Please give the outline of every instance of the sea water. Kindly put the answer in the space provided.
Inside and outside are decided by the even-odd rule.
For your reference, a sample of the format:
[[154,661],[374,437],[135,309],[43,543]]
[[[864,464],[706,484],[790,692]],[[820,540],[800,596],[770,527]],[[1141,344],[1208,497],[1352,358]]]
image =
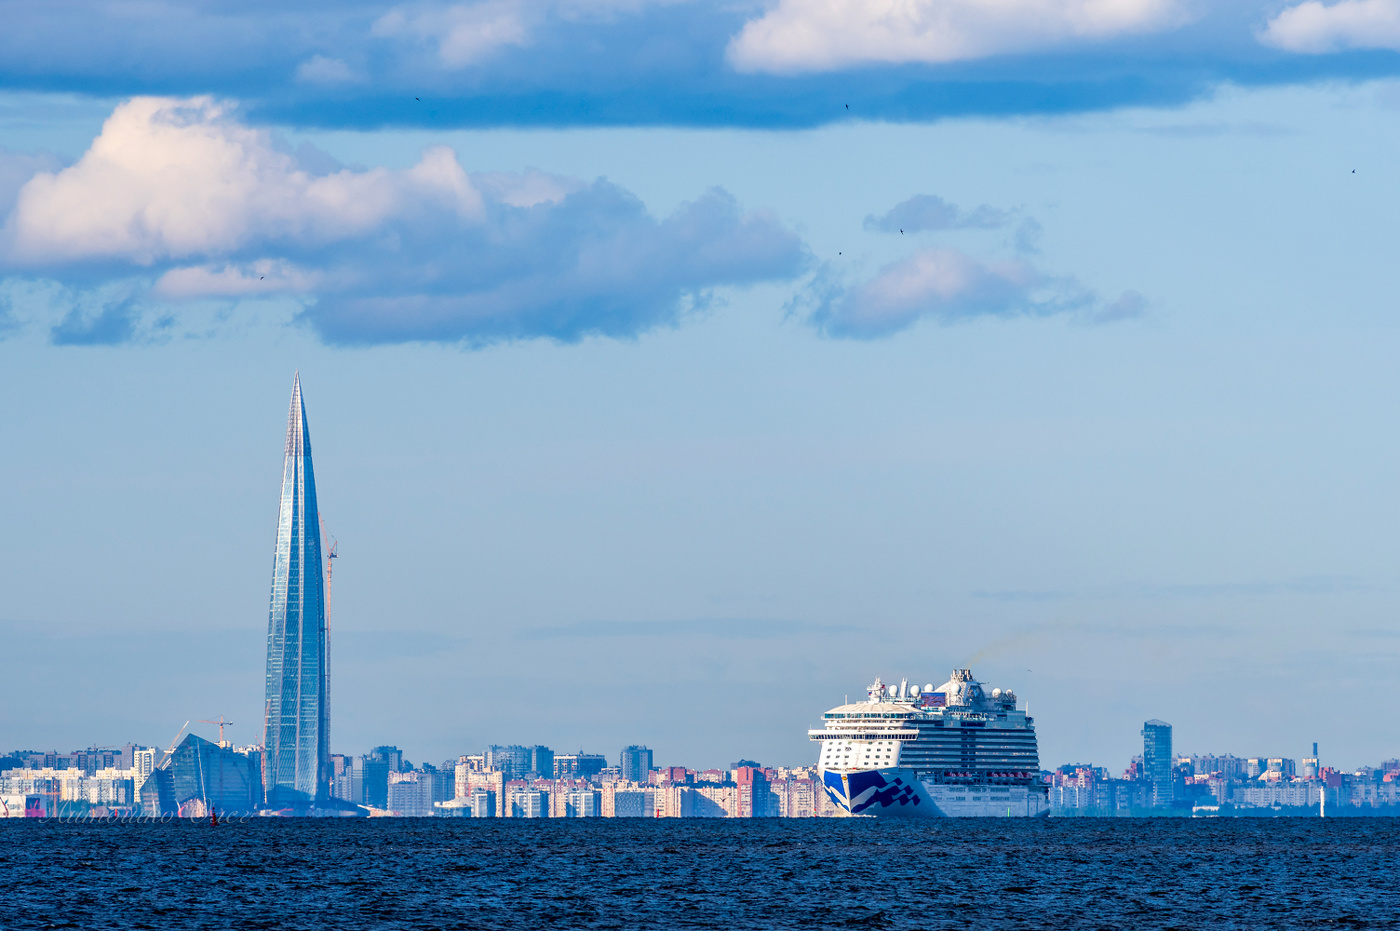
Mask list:
[[18,819],[0,822],[0,928],[228,929],[845,928],[1124,928],[1242,929],[1400,926],[1400,818],[1328,818],[957,820],[653,820],[649,819],[523,820],[420,819],[304,820],[264,818],[245,822],[81,823]]

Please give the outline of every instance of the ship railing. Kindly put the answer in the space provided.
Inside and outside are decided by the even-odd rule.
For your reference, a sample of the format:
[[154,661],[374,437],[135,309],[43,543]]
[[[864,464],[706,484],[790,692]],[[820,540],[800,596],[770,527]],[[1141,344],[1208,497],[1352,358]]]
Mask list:
[[937,774],[937,783],[956,785],[1032,785],[1039,781],[1039,772],[1005,771],[944,771]]
[[920,732],[911,729],[891,730],[874,730],[868,729],[843,731],[839,730],[813,729],[808,731],[810,740],[917,740]]

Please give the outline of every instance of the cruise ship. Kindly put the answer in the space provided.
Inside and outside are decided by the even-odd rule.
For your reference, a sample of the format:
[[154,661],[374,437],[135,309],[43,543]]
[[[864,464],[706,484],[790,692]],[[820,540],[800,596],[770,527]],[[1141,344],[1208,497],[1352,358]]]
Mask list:
[[988,694],[967,669],[957,669],[943,686],[886,685],[878,677],[868,689],[869,701],[840,705],[824,714],[825,727],[809,731],[809,737],[820,744],[819,765],[824,789],[842,816],[915,817],[1032,817],[1049,815],[1048,789],[1041,777],[1033,719],[1020,709],[1013,691],[994,688]]

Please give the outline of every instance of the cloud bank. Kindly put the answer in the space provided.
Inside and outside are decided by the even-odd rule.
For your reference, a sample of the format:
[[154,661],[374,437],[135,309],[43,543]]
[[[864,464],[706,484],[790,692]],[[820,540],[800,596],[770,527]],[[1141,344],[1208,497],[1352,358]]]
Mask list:
[[931,120],[952,116],[1069,113],[1128,106],[1173,106],[1206,96],[1223,83],[1252,86],[1400,76],[1400,59],[1346,51],[1391,46],[1393,0],[1308,1],[1279,14],[1287,0],[776,0],[478,0],[474,2],[359,0],[232,4],[210,0],[7,0],[0,38],[0,89],[126,96],[208,93],[244,101],[254,121],[319,127],[666,126],[807,127],[852,119]]
[[1313,0],[1283,10],[1269,21],[1261,36],[1262,42],[1288,51],[1311,54],[1331,53],[1347,49],[1385,49],[1400,50],[1400,0],[1345,0],[1329,5]]
[[[704,193],[666,218],[654,218],[634,195],[604,180],[586,181],[534,172],[469,174],[447,147],[429,148],[411,169],[350,170],[315,150],[287,151],[267,131],[246,125],[228,103],[202,98],[136,98],[117,107],[86,154],[71,167],[38,173],[22,187],[3,229],[2,257],[13,272],[101,281],[135,276],[151,282],[145,299],[163,301],[289,295],[303,301],[302,317],[327,341],[345,345],[429,340],[479,346],[502,340],[541,338],[575,341],[594,334],[624,338],[676,322],[709,301],[715,288],[794,277],[808,258],[801,240],[768,212],[743,210],[730,194],[718,189]],[[62,323],[54,339],[114,341],[131,334],[129,303]]]

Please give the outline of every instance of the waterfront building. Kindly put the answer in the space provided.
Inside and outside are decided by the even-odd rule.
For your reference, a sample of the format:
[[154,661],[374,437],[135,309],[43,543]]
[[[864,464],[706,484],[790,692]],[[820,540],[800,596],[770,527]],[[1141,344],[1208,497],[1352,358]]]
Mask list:
[[441,817],[473,817],[471,800],[467,798],[454,798],[448,800],[435,803],[434,808],[434,815]]
[[1151,788],[1151,806],[1156,807],[1170,807],[1174,799],[1174,789],[1172,743],[1172,729],[1169,723],[1154,719],[1144,723],[1142,734],[1144,740],[1143,773]]
[[564,793],[565,803],[564,816],[574,818],[595,817],[599,816],[599,794],[596,790],[588,789],[572,789]]
[[589,782],[582,780],[539,780],[534,787],[547,792],[548,804],[548,818],[560,818],[597,817],[601,813],[600,794]]
[[155,768],[160,751],[153,748],[138,747],[133,749],[131,769],[136,772],[136,783],[139,787]]
[[454,769],[454,798],[466,798],[470,793],[469,775],[476,773],[481,773],[486,771],[484,755],[462,755],[458,759]]
[[654,790],[643,786],[613,781],[603,784],[599,793],[600,816],[605,818],[620,817],[652,817],[654,813]]
[[1192,774],[1196,776],[1218,776],[1227,782],[1233,782],[1242,780],[1246,778],[1247,764],[1246,760],[1227,754],[1221,755],[1201,755],[1190,758],[1192,766]]
[[1322,785],[1314,781],[1289,781],[1276,780],[1262,783],[1237,786],[1230,799],[1236,807],[1247,808],[1291,807],[1315,807],[1319,804]]
[[554,755],[553,775],[555,779],[590,779],[603,771],[607,766],[605,757],[598,754],[558,754]]
[[424,764],[420,770],[420,779],[427,787],[425,791],[432,804],[448,801],[455,797],[455,773],[451,771]]
[[818,817],[818,800],[825,798],[825,793],[819,789],[819,782],[812,778],[794,777],[774,782],[771,788],[777,807],[777,817]]
[[327,641],[321,537],[309,432],[298,374],[294,379],[285,447],[281,500],[270,601],[266,675],[266,694],[262,786],[268,807],[307,809],[330,798]]
[[497,793],[483,787],[474,788],[469,796],[471,817],[476,818],[489,818],[495,816]]
[[346,801],[358,804],[360,799],[355,793],[355,782],[353,776],[353,758],[343,754],[330,754],[331,778],[330,792],[332,797]]
[[402,817],[425,817],[433,814],[431,799],[425,799],[419,773],[415,772],[389,774],[386,789],[386,803],[384,807],[394,815]]
[[547,779],[555,777],[554,754],[550,748],[537,745],[529,748],[530,757],[527,772],[536,774],[538,777]]
[[478,814],[477,809],[473,807],[474,817],[505,817],[509,814],[504,803],[497,806],[497,802],[507,798],[506,788],[508,776],[503,772],[495,770],[463,771],[460,762],[457,769],[455,784],[455,798],[476,798],[479,790],[488,793],[490,801],[490,814]]
[[738,767],[734,772],[734,782],[737,788],[736,803],[732,816],[743,818],[768,817],[777,816],[776,799],[771,791],[769,778],[763,769],[748,765]]
[[404,817],[428,817],[439,813],[439,804],[454,800],[454,773],[442,771],[433,766],[426,764],[419,769],[400,772],[390,772],[387,776],[385,809],[394,815]]
[[623,749],[620,755],[619,770],[620,777],[623,781],[637,783],[647,783],[652,768],[653,758],[652,752],[648,747],[632,745]]
[[522,777],[531,771],[531,748],[517,745],[501,746],[493,745],[487,748],[485,755],[485,762],[487,770],[497,770],[508,774],[513,777]]
[[543,791],[525,786],[511,789],[509,796],[509,817],[516,818],[540,818],[547,817],[548,811],[548,793]]
[[352,801],[373,808],[388,809],[388,789],[390,773],[399,773],[402,768],[402,752],[395,746],[380,746],[355,760],[352,769]]
[[211,811],[222,813],[245,812],[256,808],[262,792],[258,754],[251,748],[239,751],[190,734],[185,737],[169,758],[146,779],[139,789],[141,812],[147,815],[178,815],[184,817],[207,817]]
[[386,809],[396,816],[407,817],[429,817],[435,813],[434,805],[436,801],[446,801],[446,799],[434,798],[434,773],[419,771],[389,773],[387,789]]

